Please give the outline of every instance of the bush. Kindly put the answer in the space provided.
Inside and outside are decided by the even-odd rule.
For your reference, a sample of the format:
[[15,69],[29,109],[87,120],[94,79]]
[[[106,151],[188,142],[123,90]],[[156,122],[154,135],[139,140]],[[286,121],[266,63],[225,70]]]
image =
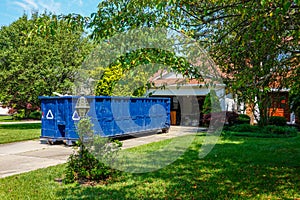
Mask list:
[[77,125],[78,136],[79,135],[81,139],[77,142],[80,147],[78,151],[78,148],[69,158],[67,164],[66,172],[66,176],[63,182],[70,183],[76,182],[83,183],[92,181],[96,182],[103,181],[110,177],[115,171],[115,170],[110,167],[122,145],[119,141],[111,141],[110,139],[104,138],[98,135],[95,135],[92,128],[93,126],[89,118],[82,118]]
[[227,111],[226,114],[226,122],[230,125],[235,125],[233,124],[237,123],[239,115],[236,113],[232,111],[232,112]]
[[21,109],[19,110],[12,115],[12,117],[14,120],[18,120],[26,118],[26,116],[25,109]]
[[230,131],[237,132],[259,132],[260,130],[261,129],[257,126],[255,126],[248,124],[239,124],[241,125],[236,125],[229,128]]
[[239,114],[238,118],[237,119],[236,124],[250,124],[250,120],[251,120],[249,116],[245,114]]
[[283,126],[287,125],[287,121],[285,117],[275,116],[273,116],[269,118],[269,125]]
[[89,153],[89,151],[85,148],[83,148],[80,153],[75,153],[71,155],[70,156],[67,163],[66,174],[66,176],[64,180],[66,183],[72,183],[78,181],[79,183],[83,183],[89,181],[95,181],[104,180],[108,178],[112,172],[110,168],[106,166],[98,160],[96,158],[93,154]]
[[204,114],[208,114],[212,112],[212,111],[217,112],[221,111],[221,107],[219,99],[215,91],[216,90],[211,90],[210,93],[207,94],[205,98],[203,108],[203,112]]
[[233,125],[236,122],[238,115],[237,113],[228,111],[223,111],[221,112],[216,112],[212,114],[213,113],[205,114],[203,115],[202,124],[205,126],[209,126],[210,124],[211,119],[212,121],[212,116],[216,118],[218,120],[222,120],[217,122],[224,123],[225,125],[226,121],[229,125]]
[[222,123],[224,124],[226,119],[225,119],[224,115],[226,114],[222,112],[215,112],[217,113],[213,113],[205,114],[203,116],[202,123],[204,126],[208,126],[210,125],[213,118],[211,117],[214,117],[215,118],[213,122],[218,123]]
[[283,126],[269,125],[264,127],[263,126],[262,132],[266,134],[272,134],[285,135],[289,135],[296,136],[298,131],[297,130],[297,129],[293,127]]
[[229,127],[228,127],[223,131],[223,135],[226,136],[231,136],[233,135],[238,136],[257,137],[290,137],[297,136],[298,131],[295,127],[281,126],[270,125],[263,127],[255,126],[248,124],[239,124],[241,125],[236,125]]
[[42,113],[41,111],[34,111],[30,113],[28,118],[31,119],[41,119]]

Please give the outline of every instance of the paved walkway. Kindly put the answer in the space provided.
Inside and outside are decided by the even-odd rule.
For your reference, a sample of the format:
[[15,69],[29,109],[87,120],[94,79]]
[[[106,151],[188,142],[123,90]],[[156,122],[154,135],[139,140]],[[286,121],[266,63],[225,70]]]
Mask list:
[[[63,145],[53,145],[43,144],[38,140],[27,141],[7,144],[0,145],[0,178],[22,173],[26,172],[59,164],[65,163],[70,155],[73,151],[74,148]],[[123,145],[123,149],[129,148],[149,143],[176,137],[179,136],[196,133],[198,131],[206,131],[202,128],[188,127],[177,127],[173,126],[175,127],[171,127],[170,132],[166,134],[153,134],[140,137],[133,138],[122,140]]]

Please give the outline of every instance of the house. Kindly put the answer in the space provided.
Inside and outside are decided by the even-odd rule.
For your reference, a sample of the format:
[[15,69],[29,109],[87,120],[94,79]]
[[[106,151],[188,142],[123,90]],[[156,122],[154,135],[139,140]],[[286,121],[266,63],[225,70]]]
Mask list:
[[[201,82],[195,79],[189,79],[185,78],[182,74],[178,74],[174,72],[170,72],[162,70],[152,76],[149,80],[151,82],[156,86],[149,90],[147,95],[151,96],[160,97],[167,97],[171,98],[171,125],[198,126],[203,116],[202,112],[205,96],[210,92],[210,88],[205,85],[204,82]],[[226,106],[225,98],[221,98],[225,96],[225,84],[217,84],[214,88],[220,100],[221,109],[224,111],[228,108],[228,105]]]
[[[205,83],[195,79],[187,79],[181,74],[160,70],[148,80],[156,86],[148,90],[147,95],[158,97],[167,97],[171,98],[171,125],[179,125],[194,126],[201,121],[203,114],[202,112],[205,96],[209,93],[210,89]],[[216,84],[214,88],[213,88],[219,98],[222,111],[233,111],[250,116],[252,124],[258,123],[257,122],[249,106],[242,103],[238,104],[236,98],[231,94],[225,94],[225,84]],[[286,118],[288,123],[295,124],[295,115],[290,111],[288,101],[288,90],[274,90],[269,93],[273,100],[271,108],[269,110],[269,116],[281,116]],[[255,106],[255,113],[259,118],[259,111],[257,106]]]

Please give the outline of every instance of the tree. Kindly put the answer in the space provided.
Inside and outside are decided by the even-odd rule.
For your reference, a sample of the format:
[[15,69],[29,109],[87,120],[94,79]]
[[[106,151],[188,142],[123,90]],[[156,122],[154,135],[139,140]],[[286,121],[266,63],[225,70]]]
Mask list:
[[65,93],[70,90],[76,74],[76,70],[82,63],[85,56],[89,51],[90,44],[87,39],[83,38],[83,26],[72,27],[65,19],[55,15],[45,13],[40,15],[35,12],[30,19],[25,15],[10,25],[1,27],[0,32],[0,74],[1,78],[0,83],[0,101],[5,105],[14,109],[18,112],[25,112],[25,117],[27,117],[31,111],[39,108],[39,104],[38,96],[47,95],[51,96],[53,92]]
[[[185,59],[178,57],[172,52],[168,52],[161,49],[140,49],[138,50],[129,52],[124,55],[120,56],[115,62],[111,63],[108,67],[99,69],[104,71],[103,72],[96,86],[95,93],[96,95],[133,96],[143,96],[150,87],[155,85],[151,84],[148,79],[155,73],[159,70],[159,66],[157,64],[163,65],[167,68],[172,69],[178,71],[183,68],[184,74],[188,68],[187,65],[189,65]],[[138,68],[139,66],[143,66],[142,68]]]
[[196,39],[205,46],[223,73],[227,86],[235,93],[239,95],[240,100],[251,105],[258,105],[260,112],[260,125],[266,125],[268,120],[269,110],[271,106],[269,92],[273,89],[278,90],[288,87],[292,79],[286,78],[292,73],[297,73],[292,70],[299,62],[299,10],[300,2],[296,0],[292,1],[270,1],[266,0],[258,1],[252,1],[248,0],[244,1],[221,0],[211,1],[187,1],[183,0],[167,1],[127,1],[103,1],[99,6],[99,12],[92,15],[92,24],[96,25],[95,32],[102,31],[107,39],[116,32],[125,32],[130,29],[142,26],[152,27],[159,26],[164,26],[187,34]]
[[[237,93],[242,101],[251,105],[258,105],[260,113],[259,124],[264,125],[268,124],[269,111],[272,106],[272,100],[269,94],[272,90],[279,91],[280,89],[288,87],[290,81],[288,77],[290,73],[294,73],[293,69],[295,62],[299,61],[299,2],[283,1],[240,1],[230,1],[226,2],[222,1],[214,1],[213,3],[203,2],[196,2],[183,6],[183,12],[188,13],[193,22],[185,26],[194,30],[193,34],[198,40],[209,39],[207,45],[210,52],[215,61],[220,67],[227,82],[226,83],[233,93]],[[252,106],[254,112],[255,107]]]
[[[97,69],[101,72],[100,79],[96,87],[96,95],[112,95],[112,91],[115,91],[114,95],[128,95],[139,96],[144,94],[148,86],[151,86],[147,79],[160,69],[154,66],[158,64],[167,66],[171,70],[181,73],[186,76],[190,76],[194,78],[199,78],[199,74],[195,73],[189,73],[189,71],[197,71],[192,65],[179,54],[174,53],[174,50],[166,51],[162,49],[146,48],[148,47],[134,50],[130,52],[125,52],[113,63],[109,63],[109,66],[102,65]],[[167,25],[167,17],[172,10],[165,10],[163,17],[161,14],[161,9],[169,4],[163,1],[126,1],[128,0],[114,1],[103,1],[99,4],[97,13],[93,13],[87,27],[93,30],[91,38],[100,43],[106,42],[111,45],[110,41],[112,37],[119,33],[127,33],[136,28],[149,27],[153,28]],[[129,74],[132,80],[127,82],[128,86],[126,89],[124,84],[118,84],[123,77]],[[136,67],[142,65],[148,65],[147,70],[134,73],[133,71]],[[134,88],[131,84],[139,83],[131,93],[128,93],[128,88]],[[137,37],[142,39],[144,34],[147,39],[147,33],[143,33]],[[157,42],[154,37],[152,41],[145,41],[145,43]],[[164,42],[160,41],[160,44],[165,43],[170,43],[167,38]],[[123,43],[120,43],[120,46],[114,46],[119,49],[122,48]],[[169,37],[167,32],[163,37]],[[132,44],[133,46],[138,44]]]
[[[238,94],[239,100],[252,105],[258,105],[260,112],[260,125],[266,125],[268,120],[269,110],[272,106],[269,93],[273,90],[278,90],[288,87],[292,80],[288,78],[291,74],[298,75],[295,68],[299,62],[299,32],[300,23],[299,18],[300,2],[296,0],[293,1],[289,0],[283,1],[279,0],[273,1],[266,0],[256,1],[245,0],[239,1],[226,0],[204,1],[187,1],[183,0],[157,1],[142,0],[142,1],[113,0],[111,1],[103,1],[99,4],[99,8],[98,12],[91,15],[90,27],[94,28],[93,38],[109,39],[112,35],[140,27],[153,27],[162,26],[188,35],[194,38],[203,45],[213,58],[218,65],[231,92]],[[252,106],[253,110],[256,106]]]

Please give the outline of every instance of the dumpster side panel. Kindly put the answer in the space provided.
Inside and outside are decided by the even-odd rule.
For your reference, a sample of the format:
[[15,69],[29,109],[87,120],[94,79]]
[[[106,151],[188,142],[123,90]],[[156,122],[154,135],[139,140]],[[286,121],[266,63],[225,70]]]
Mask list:
[[53,113],[55,110],[55,101],[47,100],[49,99],[45,99],[41,101],[42,119],[42,123],[41,136],[44,137],[48,137],[52,138],[56,137],[56,131],[55,129],[56,125],[55,120],[55,116]]
[[[154,130],[165,130],[170,128],[170,99],[166,98],[140,98],[118,97],[102,97],[87,97],[91,108],[87,114],[91,119],[94,126],[95,133],[105,137],[109,137]],[[75,107],[78,97],[40,97],[41,101],[42,117],[42,130],[41,137],[50,138],[57,140],[77,140],[79,137],[76,131],[76,124],[79,120],[77,113],[76,115]]]
[[66,138],[64,139],[71,140],[75,140],[79,139],[79,137],[76,130],[76,124],[80,119],[76,111],[75,110],[75,106],[77,99],[76,97],[70,97],[65,99],[65,106],[64,106],[66,113],[65,112],[66,126]]
[[41,105],[42,113],[42,137],[49,138],[57,138],[61,137],[61,136],[58,129],[56,128],[57,126],[57,104],[56,100],[45,99],[43,100],[42,101],[42,107]]

